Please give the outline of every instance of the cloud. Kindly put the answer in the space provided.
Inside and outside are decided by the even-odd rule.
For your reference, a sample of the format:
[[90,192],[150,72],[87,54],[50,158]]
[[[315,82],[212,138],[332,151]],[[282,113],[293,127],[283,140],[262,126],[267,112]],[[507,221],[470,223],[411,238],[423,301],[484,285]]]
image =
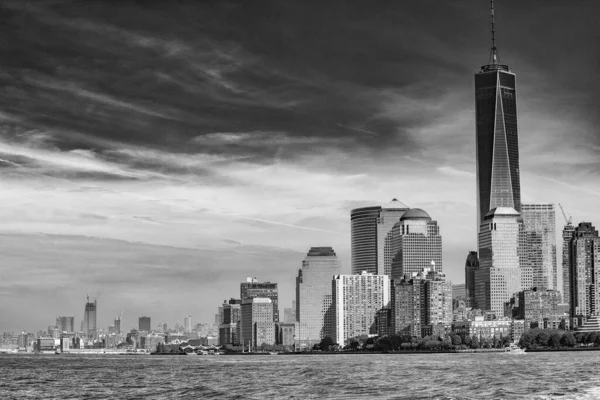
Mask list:
[[446,175],[461,177],[462,177],[474,178],[476,174],[468,171],[464,171],[456,169],[450,166],[443,166],[437,168],[438,171]]

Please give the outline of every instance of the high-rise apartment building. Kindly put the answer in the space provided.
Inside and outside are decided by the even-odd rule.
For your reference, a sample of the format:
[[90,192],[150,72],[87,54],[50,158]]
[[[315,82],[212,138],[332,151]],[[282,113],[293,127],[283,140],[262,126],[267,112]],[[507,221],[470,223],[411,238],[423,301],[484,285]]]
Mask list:
[[515,209],[507,207],[498,207],[489,211],[482,222],[479,231],[479,268],[475,273],[475,298],[478,308],[495,312],[499,316],[504,315],[504,305],[514,294],[522,289],[522,283],[519,252],[521,225],[519,213]]
[[528,244],[525,251],[533,273],[533,282],[532,286],[540,290],[558,290],[558,286],[557,282],[558,276],[556,254],[556,245],[555,210],[553,204],[522,204],[521,215],[523,219],[523,229],[528,239]]
[[453,320],[452,303],[452,283],[446,280],[444,274],[426,268],[418,273],[413,273],[410,277],[406,276],[394,285],[394,299],[392,308],[394,317],[394,328],[396,333],[418,337],[422,336],[424,326],[449,325]]
[[583,222],[578,225],[573,234],[570,244],[570,307],[570,314],[571,318],[580,316],[587,317],[600,314],[600,240],[598,232],[592,224],[588,222]]
[[140,316],[142,317],[139,317],[139,323],[138,325],[139,331],[151,332],[151,317],[144,316]]
[[478,231],[480,227],[484,226],[483,221],[489,210],[497,208],[512,208],[520,212],[521,206],[518,141],[515,74],[511,72],[508,66],[499,63],[494,38],[490,53],[489,63],[483,66],[475,76],[476,120],[476,141],[478,213],[477,217]]
[[304,344],[310,347],[325,337],[334,337],[335,325],[334,310],[332,302],[332,280],[335,275],[340,275],[341,263],[332,247],[312,247],[303,261],[296,280],[296,314],[298,322],[297,338]]
[[466,306],[469,307],[478,308],[475,300],[475,273],[479,267],[479,260],[476,251],[470,251],[467,257],[465,264],[465,275],[466,297]]
[[241,342],[245,346],[249,346],[256,348],[264,343],[271,345],[276,344],[276,324],[273,320],[273,307],[271,299],[255,297],[256,298],[247,298],[242,300],[240,317],[241,321]]
[[60,316],[56,318],[56,325],[60,332],[65,332],[70,333],[75,332],[74,325],[74,316]]
[[393,260],[391,266],[391,278],[395,280],[401,280],[405,275],[410,277],[414,273],[419,273],[425,268],[432,268],[438,272],[442,272],[442,239],[439,233],[439,228],[436,221],[432,221],[429,215],[421,209],[417,208],[413,208],[405,212],[398,223],[394,225],[391,231],[391,247],[394,253]]
[[516,293],[511,301],[513,308],[512,317],[519,319],[524,320],[526,329],[538,327],[543,328],[545,320],[555,320],[565,317],[559,313],[559,306],[561,299],[560,291],[552,290],[541,290],[536,288],[521,291]]
[[87,297],[84,313],[84,318],[82,322],[82,326],[83,330],[87,337],[95,337],[97,332],[97,299],[90,303],[89,294]]
[[185,316],[184,319],[184,331],[187,335],[188,334],[192,333],[192,317],[190,316]]
[[392,228],[409,208],[397,199],[393,199],[387,206],[372,206],[355,209],[351,211],[351,270],[354,275],[366,271],[370,273],[390,276],[392,260],[395,254],[392,250],[390,233]]
[[571,297],[570,294],[570,287],[571,283],[570,278],[570,259],[571,249],[570,244],[574,234],[575,230],[575,226],[568,220],[562,231],[562,272],[563,282],[562,288],[563,302],[567,303],[570,302]]
[[336,275],[333,279],[333,300],[335,312],[335,334],[334,341],[343,346],[352,338],[376,332],[375,320],[377,312],[383,308],[389,307],[390,295],[390,281],[388,275],[375,275],[364,271],[358,275]]
[[250,298],[254,298],[258,297],[271,299],[271,303],[273,308],[273,322],[279,322],[278,295],[278,287],[277,283],[265,282],[260,282],[255,278],[248,277],[245,282],[240,283],[240,299],[243,300]]

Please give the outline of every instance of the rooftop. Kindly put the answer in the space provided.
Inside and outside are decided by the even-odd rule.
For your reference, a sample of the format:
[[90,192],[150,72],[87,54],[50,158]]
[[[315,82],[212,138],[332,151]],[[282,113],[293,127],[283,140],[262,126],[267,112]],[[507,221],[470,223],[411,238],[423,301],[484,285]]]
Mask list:
[[400,220],[402,221],[404,220],[425,219],[431,220],[431,218],[428,213],[423,210],[419,208],[414,208],[410,209],[404,213]]

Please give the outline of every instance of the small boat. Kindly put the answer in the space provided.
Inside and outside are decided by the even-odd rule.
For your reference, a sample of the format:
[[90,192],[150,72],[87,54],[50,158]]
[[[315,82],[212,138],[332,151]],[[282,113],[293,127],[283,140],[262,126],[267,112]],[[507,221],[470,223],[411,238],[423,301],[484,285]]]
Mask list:
[[280,353],[273,351],[269,352],[270,355],[277,355]]
[[511,343],[510,346],[506,347],[505,350],[506,353],[517,354],[525,354],[525,350],[524,348],[520,348],[517,344],[513,343]]

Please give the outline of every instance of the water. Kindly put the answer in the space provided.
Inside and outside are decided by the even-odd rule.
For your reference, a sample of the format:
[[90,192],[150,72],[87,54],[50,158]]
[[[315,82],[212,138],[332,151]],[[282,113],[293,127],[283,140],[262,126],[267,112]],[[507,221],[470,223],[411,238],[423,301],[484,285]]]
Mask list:
[[354,399],[358,398],[403,399],[600,399],[600,352],[562,352],[558,353],[532,353],[521,355],[496,353],[478,354],[425,354],[421,355],[375,354],[371,355],[213,356],[138,356],[0,355],[0,399],[7,399],[224,399]]

